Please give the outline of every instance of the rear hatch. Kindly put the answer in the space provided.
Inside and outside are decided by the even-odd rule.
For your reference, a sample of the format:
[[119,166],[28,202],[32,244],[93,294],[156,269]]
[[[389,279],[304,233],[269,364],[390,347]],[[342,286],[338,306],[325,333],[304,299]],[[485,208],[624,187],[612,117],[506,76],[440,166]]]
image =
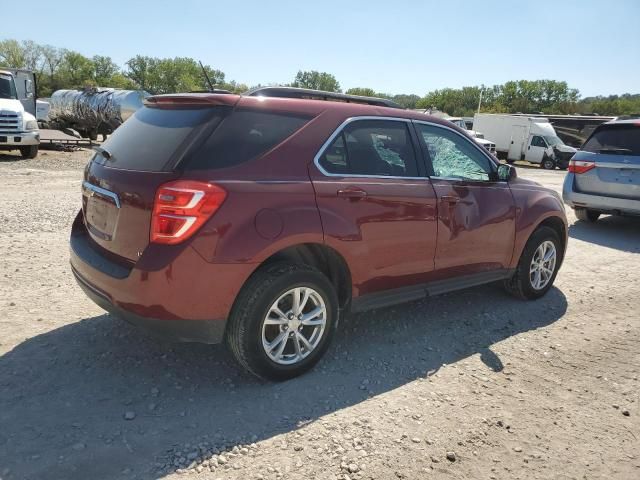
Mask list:
[[640,121],[605,124],[598,127],[573,159],[589,162],[595,162],[595,167],[586,172],[575,176],[575,187],[578,192],[618,198],[640,200]]
[[147,105],[139,110],[131,117],[103,144],[99,147],[85,170],[82,209],[86,228],[93,241],[103,249],[126,261],[135,262],[149,243],[151,217],[155,193],[161,184],[179,178],[180,172],[175,168],[200,139],[212,131],[240,97],[232,95],[218,95],[216,99],[195,96],[153,97]]

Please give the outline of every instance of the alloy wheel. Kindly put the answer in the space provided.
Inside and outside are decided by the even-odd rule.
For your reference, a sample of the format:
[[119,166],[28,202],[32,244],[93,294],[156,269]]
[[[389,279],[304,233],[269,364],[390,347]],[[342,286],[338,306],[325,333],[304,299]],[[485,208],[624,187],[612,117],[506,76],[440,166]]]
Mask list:
[[290,365],[300,362],[309,356],[319,344],[323,336],[327,321],[327,309],[324,299],[317,291],[309,287],[295,287],[282,294],[271,306],[263,321],[262,330],[262,345],[265,352],[270,359],[276,363],[283,365]]

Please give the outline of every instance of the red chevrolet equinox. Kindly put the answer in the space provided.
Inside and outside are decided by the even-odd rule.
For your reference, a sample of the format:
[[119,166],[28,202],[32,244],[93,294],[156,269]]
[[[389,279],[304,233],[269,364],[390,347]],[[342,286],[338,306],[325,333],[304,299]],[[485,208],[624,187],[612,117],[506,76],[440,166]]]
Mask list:
[[567,225],[562,202],[555,192],[518,177],[513,166],[502,165],[463,131],[446,121],[401,108],[386,100],[294,89],[266,88],[241,96],[222,92],[153,96],[94,153],[83,174],[82,207],[74,221],[70,238],[72,271],[80,286],[93,301],[113,315],[177,340],[227,344],[240,365],[259,377],[280,381],[304,373],[320,360],[333,338],[339,320],[346,312],[377,308],[500,280],[509,292],[523,299],[539,299],[551,288],[564,256],[567,240]]

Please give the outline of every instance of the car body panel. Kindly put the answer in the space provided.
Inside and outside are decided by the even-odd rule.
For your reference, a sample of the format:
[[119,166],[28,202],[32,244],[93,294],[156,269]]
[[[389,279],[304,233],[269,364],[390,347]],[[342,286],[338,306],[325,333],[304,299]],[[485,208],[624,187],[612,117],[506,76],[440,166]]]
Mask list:
[[[229,167],[195,171],[141,172],[120,170],[92,162],[85,171],[85,181],[117,196],[120,207],[98,192],[96,201],[120,210],[116,244],[94,233],[85,215],[87,206],[79,212],[72,229],[71,265],[80,285],[96,303],[139,324],[147,319],[160,321],[202,321],[225,322],[243,285],[262,263],[285,249],[304,244],[326,245],[342,256],[348,266],[353,297],[487,271],[513,269],[525,242],[537,224],[549,216],[560,216],[566,226],[561,205],[548,190],[517,178],[513,183],[497,182],[492,185],[453,184],[429,177],[395,178],[326,177],[313,160],[335,130],[351,117],[394,117],[442,125],[469,138],[466,132],[445,121],[416,112],[384,107],[315,100],[226,96],[223,103],[242,108],[307,114],[312,119],[284,141],[252,160]],[[175,246],[149,243],[150,214],[158,185],[177,178],[212,182],[222,187],[228,195],[214,215],[189,239]],[[366,188],[368,196],[361,199],[337,198],[338,188]],[[460,200],[453,212],[440,206],[438,196],[457,195]],[[224,327],[202,328],[209,336],[202,341],[220,341]],[[180,333],[178,338],[192,340],[191,336]]]

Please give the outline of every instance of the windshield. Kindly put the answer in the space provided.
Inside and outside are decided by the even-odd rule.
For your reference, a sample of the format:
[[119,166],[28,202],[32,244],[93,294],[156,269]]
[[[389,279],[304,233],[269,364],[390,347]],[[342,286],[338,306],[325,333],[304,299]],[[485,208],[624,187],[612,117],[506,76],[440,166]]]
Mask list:
[[463,119],[450,119],[450,121],[459,127],[465,130],[467,130],[466,124],[465,123]]
[[0,75],[0,98],[11,99],[17,99],[17,96],[14,83],[12,77],[8,75]]
[[544,138],[549,146],[551,146],[551,147],[564,145],[563,141],[558,137],[554,136],[545,136]]

